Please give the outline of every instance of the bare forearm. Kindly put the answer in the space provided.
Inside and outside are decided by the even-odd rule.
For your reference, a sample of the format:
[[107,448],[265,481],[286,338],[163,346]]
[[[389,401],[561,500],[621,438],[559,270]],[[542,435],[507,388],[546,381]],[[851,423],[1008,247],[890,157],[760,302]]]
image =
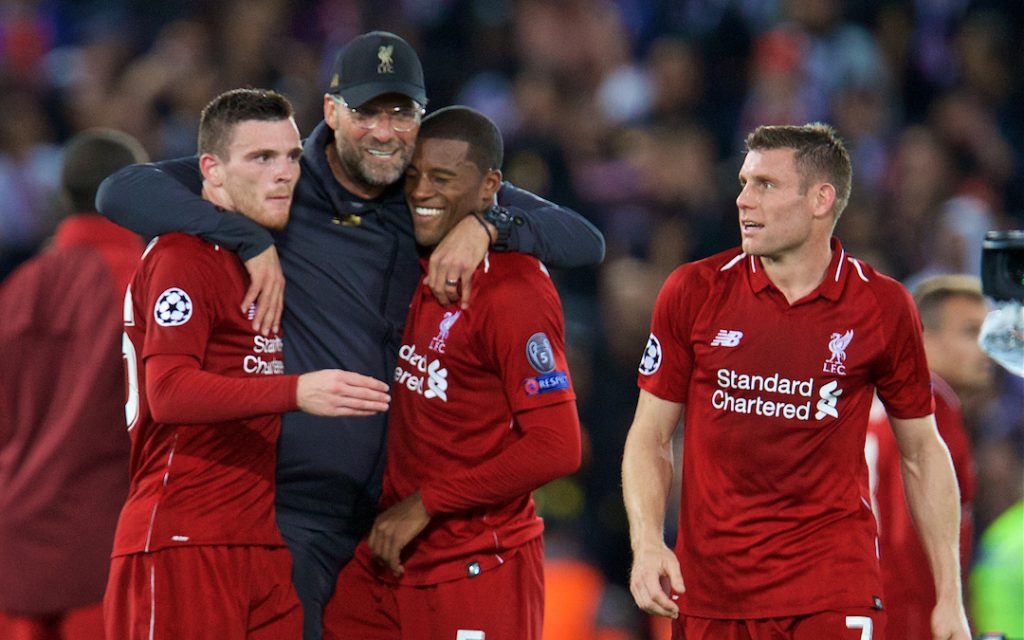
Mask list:
[[623,493],[629,522],[633,563],[630,578],[630,590],[638,606],[649,614],[676,618],[680,612],[678,606],[672,599],[666,584],[677,593],[685,592],[685,587],[678,560],[674,554],[665,544],[663,532],[666,504],[672,482],[673,471],[672,439],[683,412],[683,404],[662,399],[641,388],[634,419],[627,438],[623,459]]
[[903,458],[902,472],[905,491],[912,516],[929,560],[939,601],[949,598],[958,600],[961,596],[961,582],[959,556],[960,506],[959,493],[948,449],[937,439],[916,456]]
[[673,459],[671,439],[664,439],[652,431],[631,429],[626,442],[623,459],[622,475],[624,500],[630,527],[631,545],[635,553],[640,546],[648,543],[663,544],[663,531],[667,500],[671,485],[673,472]]

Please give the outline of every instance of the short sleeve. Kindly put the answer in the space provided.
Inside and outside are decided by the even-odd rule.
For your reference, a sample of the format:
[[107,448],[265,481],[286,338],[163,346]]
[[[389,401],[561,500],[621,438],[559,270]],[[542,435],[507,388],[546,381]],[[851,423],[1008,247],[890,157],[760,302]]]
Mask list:
[[639,366],[638,387],[663,399],[674,402],[685,402],[694,360],[694,354],[690,336],[695,316],[699,308],[698,300],[706,299],[709,292],[704,282],[690,265],[684,265],[673,272],[663,285],[656,301],[651,322],[651,332],[641,357]]
[[152,261],[147,270],[147,284],[144,299],[136,299],[137,314],[144,315],[147,329],[143,346],[143,358],[159,354],[188,355],[203,363],[208,340],[219,318],[218,301],[213,290],[210,275],[221,268],[203,252],[188,251],[180,245],[173,245],[162,251],[155,251],[146,259]]
[[901,419],[919,418],[934,413],[934,402],[931,388],[930,373],[924,350],[921,321],[910,294],[900,285],[894,283],[887,293],[888,299],[879,300],[883,310],[883,349],[875,380],[878,395],[890,416]]

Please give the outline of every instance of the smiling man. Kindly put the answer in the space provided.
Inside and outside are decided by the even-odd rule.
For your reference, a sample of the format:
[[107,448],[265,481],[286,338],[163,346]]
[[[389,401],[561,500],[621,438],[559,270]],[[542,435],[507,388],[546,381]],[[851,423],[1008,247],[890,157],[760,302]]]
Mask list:
[[[676,269],[664,284],[653,314],[651,334],[639,367],[640,397],[624,451],[623,486],[634,557],[630,588],[638,605],[649,613],[674,618],[675,635],[689,639],[871,640],[884,637],[885,616],[864,449],[869,410],[875,390],[885,406],[900,450],[908,502],[935,577],[937,603],[931,618],[934,639],[969,640],[962,600],[958,557],[959,499],[948,452],[937,433],[920,321],[909,296],[902,286],[845,253],[832,231],[849,198],[852,172],[848,151],[828,125],[813,124],[802,126],[763,126],[748,135],[737,200],[742,247]],[[675,554],[662,538],[665,503],[672,480],[672,437],[682,418],[684,424],[681,504]]]
[[[325,612],[325,637],[363,640],[451,638],[475,639],[494,638],[540,639],[543,616],[543,524],[536,514],[531,492],[547,482],[576,470],[580,459],[579,425],[564,353],[564,329],[560,301],[543,265],[535,258],[515,253],[491,253],[473,275],[473,295],[469,308],[440,304],[422,282],[410,308],[394,378],[394,407],[389,419],[388,452],[380,514],[339,581],[339,591]],[[483,215],[494,203],[501,182],[502,140],[496,126],[482,114],[466,107],[448,107],[424,118],[415,153],[406,175],[405,192],[418,244],[433,248],[464,218]]]
[[[324,118],[303,142],[302,175],[297,184],[290,222],[284,229],[271,232],[243,216],[226,215],[201,197],[196,158],[129,167],[106,181],[98,194],[99,211],[137,232],[151,235],[183,230],[239,252],[249,267],[278,260],[273,244],[280,250],[280,267],[289,284],[281,323],[288,335],[286,369],[291,374],[333,367],[388,380],[394,371],[410,300],[423,275],[401,179],[414,144],[427,94],[422,66],[412,46],[394,33],[374,31],[353,38],[336,56],[323,100]],[[385,460],[386,416],[325,418],[294,412],[284,415],[279,443],[275,509],[279,527],[292,554],[295,584],[304,609],[304,640],[319,640],[322,635],[322,609],[334,591],[337,576],[373,523]],[[599,263],[605,249],[602,235],[580,215],[504,182],[497,195],[499,205],[486,213],[487,230],[474,219],[463,219],[432,252],[427,279],[441,299],[466,302],[471,294],[470,277],[486,252],[523,251],[557,268]],[[268,290],[257,285],[268,280],[255,275],[238,313],[248,312],[256,298],[256,322],[279,302],[283,279]],[[276,321],[263,321],[260,329],[278,328]]]
[[[274,520],[274,473],[281,412],[300,410],[323,416],[368,416],[388,409],[387,385],[372,378],[334,369],[284,376],[282,336],[257,334],[235,306],[249,282],[238,256],[190,235],[171,234],[153,240],[125,294],[123,351],[128,379],[126,416],[131,445],[129,494],[118,521],[104,611],[107,638],[119,640],[161,637],[198,639],[295,638],[301,634],[302,613],[291,579],[291,560]],[[244,88],[219,95],[203,110],[198,134],[204,198],[223,209],[234,209],[265,228],[282,228],[288,220],[293,191],[298,180],[301,148],[290,102],[275,92]]]

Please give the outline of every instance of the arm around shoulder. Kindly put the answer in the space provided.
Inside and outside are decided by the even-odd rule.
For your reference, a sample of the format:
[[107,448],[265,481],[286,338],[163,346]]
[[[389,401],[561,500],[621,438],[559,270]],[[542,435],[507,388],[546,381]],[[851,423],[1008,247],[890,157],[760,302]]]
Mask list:
[[560,268],[571,268],[598,264],[604,259],[605,243],[603,235],[592,223],[572,209],[558,205],[504,181],[497,197],[499,205],[508,210],[507,249],[533,255],[549,266]]
[[266,229],[241,215],[219,210],[200,196],[201,181],[195,157],[161,162],[131,165],[116,172],[104,180],[97,193],[96,205],[99,212],[115,223],[147,237],[173,232],[181,232],[201,237],[238,253],[243,261],[256,256],[272,244],[273,238]]

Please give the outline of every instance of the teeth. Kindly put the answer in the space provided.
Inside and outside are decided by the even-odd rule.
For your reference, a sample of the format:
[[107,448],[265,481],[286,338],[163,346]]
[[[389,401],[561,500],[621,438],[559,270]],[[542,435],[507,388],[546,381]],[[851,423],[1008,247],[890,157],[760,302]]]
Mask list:
[[393,153],[393,151],[385,151],[372,149],[368,149],[368,152],[376,157],[390,157]]
[[443,213],[443,209],[423,207],[416,207],[415,211],[417,215],[425,217],[432,217],[437,216]]

